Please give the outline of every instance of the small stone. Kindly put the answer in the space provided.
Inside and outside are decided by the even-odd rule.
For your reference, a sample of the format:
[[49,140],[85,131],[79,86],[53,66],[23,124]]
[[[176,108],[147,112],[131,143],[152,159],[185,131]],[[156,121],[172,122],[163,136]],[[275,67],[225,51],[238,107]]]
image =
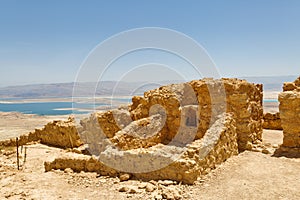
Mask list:
[[152,192],[157,188],[152,184],[148,183],[146,186],[146,190],[145,188],[146,192]]
[[102,183],[106,183],[107,182],[106,179],[100,179],[99,182]]
[[155,180],[151,180],[148,182],[154,185],[158,184],[157,183]]
[[204,179],[200,179],[199,181],[200,183],[204,183],[206,181]]
[[170,185],[174,185],[174,181],[170,180],[162,180],[164,181],[160,180],[159,179],[158,184],[160,184],[166,186]]
[[164,199],[173,200],[177,200],[182,199],[182,197],[177,190],[173,189],[165,189],[167,190],[163,190],[162,195],[162,196]]
[[134,188],[130,188],[128,192],[129,194],[133,194],[137,193],[137,190]]
[[83,153],[79,150],[80,149],[75,148],[72,150],[74,153],[81,154]]
[[271,147],[273,145],[270,143],[265,143],[264,145],[267,147]]
[[69,173],[67,174],[73,173],[73,170],[70,168],[66,168],[65,170],[64,168],[64,173]]
[[246,147],[245,146],[246,150],[252,150],[253,146],[252,144],[253,143],[247,142]]
[[129,188],[125,186],[122,186],[121,189],[120,187],[118,191],[121,192],[125,192],[129,191]]
[[145,189],[147,185],[147,183],[143,183],[145,182],[141,183],[138,187],[138,189]]
[[163,198],[161,194],[158,194],[154,196],[154,199],[157,200],[162,200]]
[[121,182],[122,181],[126,181],[130,179],[131,177],[131,175],[129,174],[121,174],[119,178]]
[[263,148],[262,153],[266,154],[270,154],[270,151],[268,149],[264,149]]
[[261,152],[262,150],[258,148],[253,148],[252,151],[255,152]]

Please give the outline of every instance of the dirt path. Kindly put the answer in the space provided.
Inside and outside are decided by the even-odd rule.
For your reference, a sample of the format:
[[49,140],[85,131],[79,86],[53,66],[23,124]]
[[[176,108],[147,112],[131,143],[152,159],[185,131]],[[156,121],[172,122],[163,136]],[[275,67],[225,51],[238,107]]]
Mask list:
[[199,198],[208,199],[300,199],[300,160],[290,159],[283,157],[278,158],[260,153],[247,151],[234,158],[230,159],[220,167],[212,172],[205,180],[204,184],[192,188],[192,193],[197,194]]

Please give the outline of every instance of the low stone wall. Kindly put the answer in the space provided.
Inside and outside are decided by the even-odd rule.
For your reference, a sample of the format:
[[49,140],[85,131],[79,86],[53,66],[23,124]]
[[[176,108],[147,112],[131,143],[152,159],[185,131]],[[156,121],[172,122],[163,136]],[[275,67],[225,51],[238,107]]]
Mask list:
[[283,129],[284,138],[283,139],[283,147],[296,148],[300,148],[300,92],[293,90],[295,91],[288,91],[280,93],[278,98],[280,103],[279,107],[281,120],[281,124]]
[[263,128],[265,129],[278,130],[282,130],[280,115],[280,113],[278,112],[276,113],[265,113],[263,117]]
[[[75,122],[73,118],[69,118],[68,120],[64,121],[59,120],[51,122],[46,125],[45,125],[43,129],[37,129],[33,132],[31,132],[27,134],[21,135],[19,138],[19,145],[24,145],[30,142],[33,142],[38,141],[44,144],[58,147],[63,148],[69,148],[78,147],[82,145],[83,144],[81,140],[76,127]],[[0,142],[0,146],[16,146],[16,138],[8,140],[2,141]]]
[[[137,172],[145,171],[147,173],[132,173],[132,176],[138,179],[149,180],[155,180],[170,179],[189,184],[192,184],[199,176],[207,173],[230,157],[238,154],[237,134],[236,133],[235,122],[230,114],[222,114],[207,131],[205,135],[202,139],[197,139],[186,147],[159,144],[148,148],[141,148],[122,151],[117,151],[109,148],[100,154],[99,159],[100,163],[96,158],[82,155],[71,154],[67,157],[58,158],[51,162],[45,162],[45,170],[49,171],[52,169],[63,169],[70,168],[76,171],[92,171],[97,172],[102,175],[106,175],[115,176],[123,172],[116,170],[120,165],[124,171]],[[109,163],[110,167],[102,163]],[[173,156],[177,154],[180,156]],[[142,158],[143,162],[140,162]],[[156,169],[154,171],[150,169]]]
[[48,145],[55,146],[63,148],[69,148],[78,147],[82,145],[83,144],[80,138],[73,118],[70,118],[66,121],[62,121],[60,120],[51,122],[46,125],[45,126],[42,130],[36,130],[37,134],[40,135],[40,140],[42,144],[46,144]]

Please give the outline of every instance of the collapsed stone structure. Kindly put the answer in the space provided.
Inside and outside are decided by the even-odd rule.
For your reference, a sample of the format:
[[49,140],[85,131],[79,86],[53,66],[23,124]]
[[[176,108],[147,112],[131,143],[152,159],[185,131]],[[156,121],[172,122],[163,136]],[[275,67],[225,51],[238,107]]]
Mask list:
[[282,123],[284,137],[282,146],[284,147],[291,148],[290,150],[294,150],[300,152],[300,77],[299,77],[292,83],[284,83],[283,89],[284,91],[280,93],[278,98],[280,103],[279,107],[281,119],[281,125]]
[[74,171],[84,170],[95,171],[101,174],[116,175],[122,172],[129,172],[135,177],[141,179],[171,179],[188,183],[193,183],[200,175],[204,174],[240,151],[252,148],[252,144],[262,139],[262,120],[263,116],[262,101],[262,85],[249,83],[244,80],[234,79],[222,79],[218,80],[208,79],[203,79],[180,84],[174,84],[162,87],[146,92],[143,97],[133,97],[128,109],[118,109],[101,113],[94,113],[87,119],[81,121],[80,137],[88,146],[88,150],[99,159],[82,157],[83,158],[69,158],[69,163],[60,158],[45,164],[46,171],[53,169],[78,168]]
[[300,76],[293,82],[285,82],[283,85],[283,92],[288,91],[300,91]]
[[282,130],[280,115],[280,113],[278,112],[274,113],[264,113],[263,118],[263,128],[265,129],[278,130]]
[[[89,157],[81,155],[79,156],[72,154],[64,158],[56,158],[53,162],[45,163],[46,172],[52,169],[62,169],[71,168],[75,171],[85,171],[96,172],[103,175],[117,176],[121,172],[117,170],[119,166],[123,166],[122,169],[126,171],[132,171],[134,170],[138,172],[132,175],[136,178],[146,180],[169,179],[191,184],[201,175],[206,174],[217,165],[220,164],[230,157],[238,154],[237,136],[236,133],[235,122],[230,114],[222,114],[216,121],[207,131],[204,137],[200,140],[195,140],[184,148],[176,146],[159,144],[146,149],[133,149],[125,151],[125,153],[110,149],[110,151],[106,151],[100,156],[100,161],[94,157]],[[108,162],[111,166],[107,166]]]
[[[65,121],[59,120],[51,122],[45,125],[43,129],[37,129],[34,131],[27,134],[21,135],[19,139],[19,145],[23,145],[28,143],[31,142],[36,142],[38,141],[42,143],[47,145],[54,146],[66,149],[67,148],[72,148],[81,146],[83,144],[78,133],[78,130],[75,124],[74,118],[69,117],[69,119]],[[15,138],[3,141],[0,142],[1,147],[2,146],[16,146],[16,140]]]

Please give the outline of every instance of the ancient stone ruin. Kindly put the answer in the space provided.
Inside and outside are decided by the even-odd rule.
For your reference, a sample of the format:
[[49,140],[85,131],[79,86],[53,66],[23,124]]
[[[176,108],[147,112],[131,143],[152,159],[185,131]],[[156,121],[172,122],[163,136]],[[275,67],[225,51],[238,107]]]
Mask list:
[[[72,148],[81,146],[83,144],[78,133],[77,127],[76,127],[74,119],[70,117],[68,120],[64,121],[59,120],[51,122],[45,125],[43,129],[37,129],[34,131],[27,134],[21,135],[19,139],[19,145],[23,145],[28,143],[31,142],[40,142],[40,143],[48,145],[66,149],[67,148]],[[14,146],[16,145],[16,141],[15,139],[11,139],[9,140],[1,141],[0,144],[2,146]]]
[[263,118],[263,128],[265,129],[278,130],[282,130],[280,115],[280,113],[278,112],[274,113],[264,113]]
[[294,82],[290,83],[284,83],[283,90],[285,91],[280,93],[278,98],[280,103],[279,107],[281,120],[281,124],[283,129],[283,133],[284,135],[282,147],[284,147],[288,148],[287,151],[293,151],[300,152],[300,77],[298,77]]
[[288,91],[298,91],[299,93],[300,89],[300,76],[293,82],[285,82],[283,85],[283,92]]
[[263,116],[262,99],[262,85],[249,83],[244,80],[234,79],[222,79],[218,80],[208,79],[203,79],[180,84],[174,84],[162,87],[146,92],[143,97],[133,97],[131,105],[126,109],[122,108],[100,113],[94,113],[87,119],[81,121],[81,127],[79,132],[81,140],[86,144],[89,151],[93,156],[70,153],[67,157],[56,159],[52,162],[45,162],[46,171],[53,169],[62,169],[71,168],[75,171],[95,171],[101,174],[115,176],[125,172],[130,174],[135,178],[148,180],[153,179],[169,179],[191,184],[200,176],[207,173],[225,160],[241,151],[252,148],[253,144],[261,140],[262,136],[262,120]]

